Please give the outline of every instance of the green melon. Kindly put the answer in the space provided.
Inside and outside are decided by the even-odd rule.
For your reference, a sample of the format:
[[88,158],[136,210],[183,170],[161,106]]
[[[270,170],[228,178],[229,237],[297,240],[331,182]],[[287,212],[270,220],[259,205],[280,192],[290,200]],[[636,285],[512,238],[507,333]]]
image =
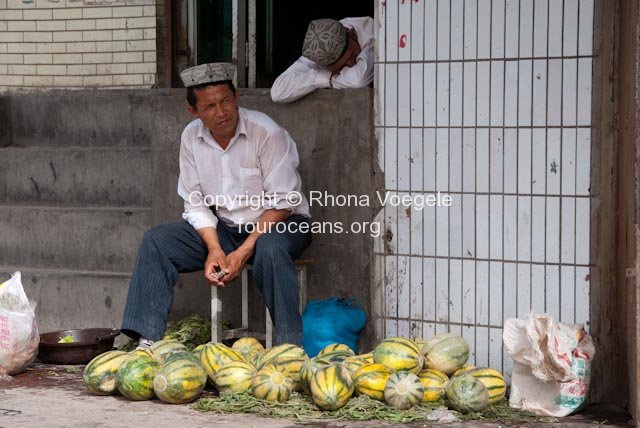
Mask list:
[[342,351],[350,353],[351,356],[356,355],[353,351],[348,345],[344,344],[337,343],[333,343],[324,347],[318,354],[317,356],[320,357],[324,356],[325,354],[332,353],[338,351]]
[[171,339],[169,340],[162,340],[154,342],[149,348],[157,358],[159,363],[163,362],[165,358],[177,352],[183,351],[188,352],[188,350],[185,345],[181,343],[176,340]]
[[492,368],[471,368],[460,374],[473,376],[484,384],[489,393],[489,404],[494,404],[504,399],[506,392],[506,383],[502,373]]
[[91,393],[98,395],[109,395],[115,393],[117,386],[116,378],[118,369],[125,362],[135,357],[122,351],[109,351],[97,356],[89,362],[84,371],[83,376],[84,383]]
[[219,392],[232,392],[237,393],[245,391],[251,387],[251,383],[256,371],[255,367],[248,362],[232,362],[225,365],[218,370],[214,378],[215,385]]
[[367,361],[366,361],[359,356],[354,356],[346,358],[342,363],[344,367],[345,366],[351,375],[359,368],[368,364]]
[[424,393],[424,388],[419,378],[414,374],[406,372],[398,372],[391,375],[386,383],[384,391],[384,398],[386,403],[395,408],[405,410],[410,408],[422,401]]
[[271,363],[274,359],[282,357],[307,357],[307,356],[303,349],[297,345],[289,344],[282,344],[267,350],[260,356],[259,361],[256,367],[259,370],[266,365]]
[[347,359],[354,356],[353,352],[349,351],[340,350],[329,352],[317,357],[318,359],[322,359],[329,362],[333,364],[341,364]]
[[229,363],[237,361],[244,361],[243,357],[232,349],[221,343],[207,343],[200,354],[201,361],[211,382],[215,382],[215,374],[221,367]]
[[192,362],[198,365],[203,368],[202,363],[199,357],[192,352],[184,351],[180,351],[170,355],[164,359],[163,365],[166,365],[174,361],[185,360]]
[[358,394],[367,396],[378,401],[383,401],[384,397],[384,389],[389,378],[393,373],[393,371],[383,364],[367,364],[357,369],[351,376],[354,383],[355,390]]
[[313,375],[319,368],[325,367],[330,365],[330,363],[322,359],[319,359],[316,357],[310,359],[305,363],[301,366],[300,373],[300,385],[304,393],[310,396],[310,382]]
[[282,402],[288,400],[293,390],[293,381],[283,369],[280,369],[271,364],[267,364],[256,373],[253,378],[251,384],[251,392],[254,397],[265,400]]
[[424,367],[438,370],[448,375],[452,374],[457,370],[464,366],[469,357],[469,347],[466,341],[460,336],[450,333],[446,333],[441,335],[436,336],[428,341],[422,348],[425,353],[424,363]]
[[300,372],[303,365],[308,361],[308,357],[305,355],[303,356],[294,357],[292,356],[285,356],[279,357],[272,359],[270,363],[278,368],[286,371],[291,378],[293,382],[295,391],[303,391],[302,385],[300,379]]
[[324,410],[336,410],[347,404],[354,391],[354,386],[348,371],[346,368],[338,364],[333,364],[326,367],[320,368],[313,374],[310,384],[311,397],[318,407]]
[[374,350],[373,356],[375,363],[382,364],[395,371],[404,371],[416,374],[422,369],[423,363],[423,357],[417,345],[411,340],[398,337],[385,339],[379,343]]
[[481,381],[470,375],[463,374],[451,379],[446,388],[446,394],[450,407],[459,412],[464,414],[474,412],[480,412],[489,406],[489,393],[487,389]]
[[168,361],[160,368],[153,381],[153,390],[158,397],[166,403],[177,404],[187,403],[197,398],[205,387],[207,379],[207,375],[201,364],[185,359],[176,359],[172,361]]
[[445,388],[450,379],[443,373],[434,369],[424,369],[419,372],[418,376],[422,383],[424,388],[423,402],[432,402],[439,401],[445,398]]
[[248,362],[258,353],[264,350],[263,345],[256,339],[252,337],[244,337],[246,338],[241,338],[234,342],[231,348],[238,353]]
[[139,356],[131,359],[122,364],[117,372],[117,383],[119,392],[124,396],[132,400],[140,401],[141,400],[148,400],[154,397],[153,381],[160,366],[157,361],[147,356]]

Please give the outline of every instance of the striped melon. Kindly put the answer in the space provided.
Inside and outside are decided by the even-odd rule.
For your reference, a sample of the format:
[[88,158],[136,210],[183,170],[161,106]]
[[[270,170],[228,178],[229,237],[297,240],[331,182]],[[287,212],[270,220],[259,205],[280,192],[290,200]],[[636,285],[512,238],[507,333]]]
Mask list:
[[403,410],[408,409],[421,402],[424,394],[424,388],[419,378],[414,374],[406,372],[398,372],[392,374],[389,378],[385,386],[384,393],[384,399],[386,403],[392,407]]
[[199,362],[198,363],[185,359],[175,359],[171,361],[167,359],[164,365],[160,368],[153,381],[153,389],[157,397],[166,403],[177,404],[187,403],[197,398],[205,387],[207,379],[206,373]]
[[318,354],[317,356],[321,357],[323,355],[337,351],[344,351],[350,353],[350,355],[355,355],[355,354],[351,348],[347,345],[338,343],[334,343],[324,347]]
[[119,392],[124,396],[132,400],[140,401],[141,400],[148,400],[154,397],[154,392],[153,381],[159,368],[159,364],[156,360],[146,356],[141,356],[130,359],[122,364],[117,371],[117,384]]
[[198,357],[198,359],[200,359],[202,351],[204,348],[206,344],[203,344],[199,345],[193,349],[192,353]]
[[251,383],[251,393],[257,398],[272,401],[276,401],[280,402],[288,400],[293,390],[293,382],[286,372],[280,370],[274,365],[268,364],[256,372]]
[[424,354],[428,353],[432,348],[442,342],[452,338],[459,338],[460,336],[456,334],[452,333],[442,333],[434,336],[428,340],[424,341],[424,344],[422,345],[421,352]]
[[323,360],[316,357],[309,359],[306,363],[302,365],[300,372],[300,382],[303,392],[310,396],[310,385],[311,379],[313,375],[318,369],[330,365],[330,363],[324,360]]
[[441,400],[445,398],[445,389],[449,379],[446,374],[434,369],[424,369],[419,372],[418,376],[421,381],[424,388],[423,402],[432,402]]
[[307,355],[295,357],[291,356],[284,356],[275,358],[271,360],[270,364],[274,365],[279,369],[286,371],[291,378],[293,382],[295,391],[302,391],[303,389],[300,380],[300,372],[303,365],[308,361]]
[[379,343],[374,350],[374,359],[375,363],[383,364],[394,371],[405,371],[416,374],[422,369],[423,363],[423,357],[418,347],[413,341],[403,338],[397,337],[386,339]]
[[263,350],[255,354],[248,362],[252,364],[254,367],[258,367],[260,365],[260,361],[263,355],[264,356],[266,354],[267,350]]
[[171,339],[169,340],[162,340],[154,342],[149,348],[153,353],[159,363],[163,363],[164,359],[174,353],[182,351],[189,352],[185,345],[181,343],[176,340]]
[[472,368],[463,373],[466,375],[473,376],[484,384],[488,391],[489,395],[489,404],[494,404],[500,401],[505,397],[506,391],[506,383],[502,374],[497,370],[490,368]]
[[136,357],[122,351],[108,351],[92,359],[87,365],[83,373],[83,379],[84,383],[91,393],[98,395],[109,395],[115,393],[117,386],[116,378],[118,368],[126,361]]
[[248,337],[244,338],[241,338],[234,342],[231,348],[243,357],[245,361],[250,362],[254,355],[264,350],[263,345],[256,339],[252,337]]
[[222,343],[207,343],[201,352],[200,359],[211,382],[214,382],[216,372],[223,366],[229,363],[237,361],[244,361],[241,355],[240,355]]
[[425,339],[421,338],[415,338],[414,341],[418,347],[418,348],[422,350],[423,346],[428,342]]
[[448,333],[433,337],[423,348],[426,353],[424,361],[424,367],[429,368],[436,369],[443,372],[448,376],[460,368],[467,362],[469,355],[469,347],[466,341],[460,336]]
[[446,388],[446,394],[450,407],[459,412],[464,414],[474,412],[479,412],[485,409],[489,404],[489,393],[484,385],[481,381],[470,375],[463,374],[452,379],[448,384]]
[[370,352],[368,353],[359,355],[359,357],[366,361],[368,365],[369,364],[374,364],[373,353],[374,352]]
[[351,375],[359,368],[368,364],[365,360],[358,356],[347,357],[342,363],[344,367],[345,366]]
[[358,369],[353,373],[352,377],[355,389],[358,394],[367,396],[382,402],[384,398],[384,389],[387,382],[393,371],[384,365],[382,364],[368,364]]
[[158,360],[158,358],[150,348],[146,348],[138,347],[137,348],[130,352],[129,353],[130,355],[135,356],[147,356],[155,359]]
[[179,360],[187,360],[196,364],[203,368],[202,363],[199,357],[195,355],[191,352],[185,351],[180,351],[167,356],[164,360],[162,365],[170,364],[168,363]]
[[257,370],[250,363],[239,361],[229,363],[221,367],[217,372],[214,378],[215,385],[219,392],[230,392],[237,393],[247,391],[251,386],[251,382]]
[[337,350],[339,351],[328,352],[321,356],[317,356],[316,358],[321,359],[328,362],[332,364],[339,364],[343,362],[348,358],[355,356],[351,351]]
[[336,410],[346,405],[354,392],[354,388],[352,380],[347,369],[341,365],[333,364],[326,367],[320,368],[313,374],[310,384],[311,397],[318,407],[324,410]]
[[281,344],[266,351],[260,358],[258,365],[255,366],[258,370],[268,364],[274,359],[280,357],[306,357],[306,354],[302,348],[296,345],[290,344]]
[[470,365],[466,364],[460,368],[453,372],[451,375],[452,378],[461,374],[474,368],[476,367],[474,365]]

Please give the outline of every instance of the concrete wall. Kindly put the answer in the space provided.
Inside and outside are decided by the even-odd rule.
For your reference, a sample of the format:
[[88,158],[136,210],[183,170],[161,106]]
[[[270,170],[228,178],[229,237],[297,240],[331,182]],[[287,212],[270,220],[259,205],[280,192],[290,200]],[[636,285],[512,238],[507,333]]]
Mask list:
[[[240,106],[265,112],[287,129],[296,142],[301,162],[300,167],[304,191],[319,190],[333,195],[360,194],[370,195],[372,200],[378,176],[374,170],[375,146],[371,132],[371,90],[320,91],[291,105],[277,105],[272,103],[266,89],[240,89]],[[315,234],[311,246],[304,256],[316,261],[309,268],[309,299],[319,299],[337,295],[354,295],[360,298],[369,311],[372,238],[365,234]],[[155,224],[174,219],[182,212],[182,202],[175,193],[178,171],[177,161],[179,134],[185,122],[184,105],[184,94],[182,90],[172,90],[154,98],[152,105],[153,116],[158,118],[152,151],[154,176],[152,200],[153,220]],[[208,312],[209,304],[201,274],[184,275],[179,287],[189,291],[177,296],[175,310],[177,316],[188,313],[196,304],[200,312]],[[346,225],[354,222],[373,221],[375,207],[324,207],[315,205],[310,208],[314,221],[341,222]],[[231,289],[224,291],[227,307],[237,301],[238,294]],[[366,329],[363,346],[368,349],[371,345],[371,329]]]
[[[177,194],[179,138],[184,125],[189,122],[184,90],[154,90],[150,91],[56,91],[17,96],[10,93],[0,96],[0,124],[0,149],[3,167],[0,171],[0,270],[1,276],[18,269],[25,274],[25,287],[29,296],[39,301],[37,312],[42,331],[63,328],[98,326],[119,326],[130,272],[142,233],[153,225],[181,219],[182,203]],[[374,170],[374,145],[371,133],[371,90],[320,91],[292,105],[274,105],[265,90],[241,90],[241,106],[266,112],[287,129],[298,144],[304,190],[320,190],[335,194],[373,194],[378,176]],[[309,270],[309,299],[327,298],[337,293],[359,296],[369,312],[372,239],[367,235],[317,234],[306,256],[316,260]],[[209,314],[209,288],[199,272],[182,276],[176,295],[172,316],[177,319],[189,313]],[[311,213],[316,221],[372,221],[375,207],[340,208],[314,206]],[[222,292],[225,309],[224,318],[238,320],[238,287],[229,287]],[[362,347],[368,349],[371,343],[366,339]]]
[[[0,0],[0,89],[15,89],[27,87],[63,87],[67,88],[98,87],[151,87],[157,80],[156,9],[163,12],[164,2],[156,6],[156,0],[41,0],[33,1],[11,0]],[[164,20],[161,16],[160,21],[164,32]],[[161,46],[161,54],[165,54],[165,47]]]

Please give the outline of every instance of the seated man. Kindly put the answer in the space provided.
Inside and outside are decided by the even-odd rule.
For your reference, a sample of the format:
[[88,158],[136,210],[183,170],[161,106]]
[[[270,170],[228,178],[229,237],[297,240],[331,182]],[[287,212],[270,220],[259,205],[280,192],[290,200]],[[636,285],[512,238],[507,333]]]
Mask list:
[[312,20],[308,27],[303,45],[302,56],[276,79],[271,89],[271,97],[274,102],[292,102],[310,93],[319,88],[358,88],[365,87],[371,84],[373,80],[374,60],[374,26],[373,19],[369,17],[360,17],[356,18],[346,18],[339,21],[327,19]]
[[184,221],[160,225],[145,233],[137,258],[131,280],[121,330],[130,337],[140,338],[140,346],[146,346],[163,336],[173,299],[173,288],[179,278],[179,273],[204,270],[204,277],[212,286],[223,287],[240,274],[246,262],[253,264],[253,277],[272,315],[275,332],[275,342],[300,344],[302,327],[298,306],[298,293],[294,261],[310,243],[311,237],[308,229],[309,205],[301,192],[301,180],[297,170],[299,160],[295,143],[286,131],[263,113],[238,107],[236,90],[232,82],[235,68],[232,64],[215,63],[199,65],[180,73],[187,90],[188,109],[195,119],[182,132],[179,160],[180,168],[178,193],[184,200]]

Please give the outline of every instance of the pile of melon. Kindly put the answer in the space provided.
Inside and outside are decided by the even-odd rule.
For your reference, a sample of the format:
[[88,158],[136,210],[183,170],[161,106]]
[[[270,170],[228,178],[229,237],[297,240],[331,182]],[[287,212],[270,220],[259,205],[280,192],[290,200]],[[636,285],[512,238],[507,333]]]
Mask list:
[[87,365],[83,378],[86,385],[93,394],[106,395],[118,392],[131,400],[147,400],[157,397],[168,403],[187,403],[197,398],[208,382],[222,393],[238,393],[248,391],[257,398],[281,402],[288,400],[293,391],[306,393],[321,410],[336,410],[346,405],[353,395],[365,395],[399,409],[407,409],[419,403],[447,400],[448,406],[462,413],[477,412],[503,399],[506,391],[506,384],[501,372],[491,368],[477,368],[465,365],[469,356],[469,346],[461,336],[445,332],[426,341],[422,339],[388,338],[379,343],[373,351],[367,354],[357,355],[346,345],[334,344],[327,346],[311,359],[300,346],[283,344],[266,350],[255,338],[242,338],[229,347],[221,343],[210,343],[198,346],[193,352],[188,352],[184,345],[174,340],[164,340],[154,343],[149,349],[138,349],[131,352],[111,351],[97,357]]

